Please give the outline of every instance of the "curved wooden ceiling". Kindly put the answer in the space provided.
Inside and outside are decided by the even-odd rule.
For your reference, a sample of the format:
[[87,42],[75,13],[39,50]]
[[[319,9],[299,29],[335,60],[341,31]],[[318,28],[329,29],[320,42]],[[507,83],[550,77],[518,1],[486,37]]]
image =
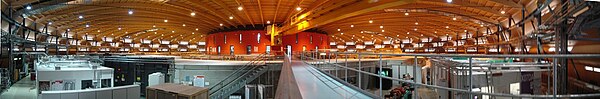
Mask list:
[[[271,24],[287,22],[293,15],[310,10],[318,9],[336,2],[340,2],[344,0],[78,0],[69,1],[65,3],[54,5],[33,6],[32,12],[42,9],[51,9],[37,13],[33,13],[29,18],[40,23],[53,22],[52,26],[65,30],[70,28],[70,32],[79,35],[96,35],[97,40],[104,36],[113,37],[133,36],[134,40],[147,39],[157,40],[162,39],[176,41],[180,40],[193,42],[202,41],[206,33],[212,30],[227,27],[236,27],[266,25],[268,20]],[[444,0],[420,0],[415,3],[407,5],[388,8],[384,10],[376,11],[317,27],[318,29],[323,30],[334,36],[333,40],[351,40],[358,39],[362,40],[382,39],[386,37],[407,38],[418,38],[422,36],[434,37],[447,34],[454,35],[464,30],[475,31],[482,29],[481,25],[490,26],[507,20],[509,15],[520,12],[522,6],[534,1],[532,0],[454,0],[450,4]],[[38,0],[7,0],[14,8],[21,9],[27,5],[37,4]],[[371,37],[370,34],[360,34],[360,30],[381,32],[381,25],[385,31],[380,35]],[[158,28],[156,32],[150,32],[135,35],[131,33]],[[296,7],[301,7],[303,11],[296,11]],[[129,15],[127,11],[133,11],[133,14]],[[244,10],[237,10],[241,6]],[[503,15],[500,11],[507,11]],[[410,15],[403,15],[406,11]],[[373,23],[367,22],[373,19]],[[342,32],[347,33],[341,36]],[[196,13],[192,17],[191,13]],[[342,31],[337,31],[338,27]]]

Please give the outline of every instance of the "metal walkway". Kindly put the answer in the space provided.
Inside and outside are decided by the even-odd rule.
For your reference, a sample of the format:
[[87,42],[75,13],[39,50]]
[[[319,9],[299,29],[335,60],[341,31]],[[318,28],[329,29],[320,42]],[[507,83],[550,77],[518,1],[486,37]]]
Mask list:
[[276,96],[277,99],[282,99],[280,98],[289,99],[297,99],[300,97],[304,99],[369,99],[373,98],[373,97],[358,90],[353,89],[321,72],[313,67],[301,61],[293,59],[286,58],[283,65],[282,70],[280,81]]

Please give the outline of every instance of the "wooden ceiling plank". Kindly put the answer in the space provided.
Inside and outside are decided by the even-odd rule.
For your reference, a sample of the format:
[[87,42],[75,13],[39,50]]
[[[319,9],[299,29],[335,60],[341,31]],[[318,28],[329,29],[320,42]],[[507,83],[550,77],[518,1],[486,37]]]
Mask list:
[[[241,25],[245,27],[245,26],[247,23],[242,22],[243,19],[244,18],[238,15],[227,6],[227,4],[226,4],[220,0],[210,0],[215,3],[221,7],[227,12],[225,13],[229,13],[232,17],[233,16],[235,20],[237,20],[240,24],[238,25]],[[253,27],[254,26],[253,22],[249,22],[252,23]],[[242,4],[241,6],[243,6]],[[251,20],[250,18],[249,20]]]

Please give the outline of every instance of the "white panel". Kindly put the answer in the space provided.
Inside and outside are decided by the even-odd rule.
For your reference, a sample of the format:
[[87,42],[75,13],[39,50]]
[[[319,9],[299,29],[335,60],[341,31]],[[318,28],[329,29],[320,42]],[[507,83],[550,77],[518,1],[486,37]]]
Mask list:
[[110,48],[100,48],[100,51],[110,51]]
[[94,37],[96,36],[92,35],[85,35],[81,37],[85,40],[94,40]]
[[383,41],[383,44],[389,45],[387,44],[392,44],[393,41],[391,40],[386,40],[388,41]]
[[353,42],[345,42],[346,45],[355,45],[357,43]]
[[169,45],[169,48],[174,49],[178,48],[180,46],[176,44],[172,44],[174,45]]
[[114,43],[110,43],[109,42],[110,46],[115,47],[119,47],[120,45],[120,43],[112,42]]
[[78,51],[89,51],[89,48],[78,48]]
[[347,47],[344,45],[337,45],[337,48],[340,49],[345,49]]
[[160,44],[170,44],[170,41],[166,40],[162,40],[161,39]]
[[188,45],[188,48],[193,49],[195,49],[199,46],[197,45]]
[[144,44],[150,44],[151,42],[151,40],[143,39],[141,43]]
[[421,42],[431,42],[432,38],[428,37],[426,38],[421,38]]
[[124,38],[123,41],[123,43],[132,43],[133,40],[130,38]]
[[202,45],[200,46],[206,45],[206,42],[198,42],[198,45]]
[[90,41],[90,45],[93,46],[101,46],[101,43],[97,41]]
[[426,51],[424,52],[434,52],[436,50],[432,48],[428,48],[424,50]]
[[183,49],[179,49],[179,51],[183,52],[187,52],[188,50],[189,49],[181,48]]
[[159,48],[159,51],[169,51],[169,49],[167,48]]
[[456,52],[456,48],[448,48],[447,47],[446,52]]
[[106,42],[113,42],[113,39],[115,38],[111,37],[103,37],[102,40]]
[[377,44],[376,43],[375,48],[384,48],[386,46],[384,45]]
[[412,40],[410,39],[402,39],[402,43],[406,43],[404,44],[408,43],[412,43]]
[[356,45],[356,49],[363,49],[367,46],[364,45]]
[[367,45],[374,45],[374,42],[372,41],[365,41],[364,44]]
[[75,40],[71,39],[70,41],[69,39],[69,44],[72,45],[81,45],[81,42],[83,41],[79,40]]
[[181,41],[180,40],[179,45],[188,45],[190,43],[187,41]]
[[335,42],[330,42],[330,45],[337,45],[337,43]]
[[160,44],[151,44],[150,47],[155,49],[158,48],[159,48]]

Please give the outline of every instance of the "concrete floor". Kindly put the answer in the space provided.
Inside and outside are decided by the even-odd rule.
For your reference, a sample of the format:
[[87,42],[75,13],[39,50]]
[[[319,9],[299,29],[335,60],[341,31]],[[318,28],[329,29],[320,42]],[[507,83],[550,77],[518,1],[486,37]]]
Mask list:
[[0,95],[0,99],[37,99],[37,96],[36,91],[37,93],[37,89],[35,86],[35,81],[31,81],[29,77],[30,76],[26,77],[14,84],[7,90]]

